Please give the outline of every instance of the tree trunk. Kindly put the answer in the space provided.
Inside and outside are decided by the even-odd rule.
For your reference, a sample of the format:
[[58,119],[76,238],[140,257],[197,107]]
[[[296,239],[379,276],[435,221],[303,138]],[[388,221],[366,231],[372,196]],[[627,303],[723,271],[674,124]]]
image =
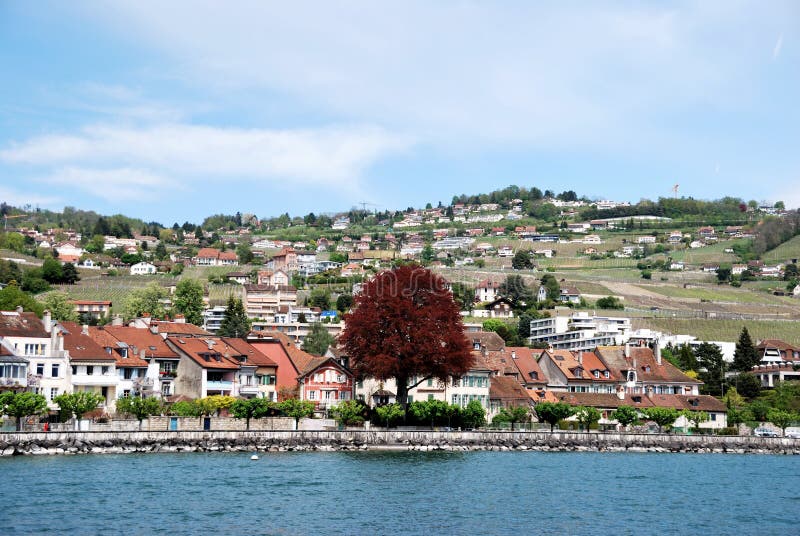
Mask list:
[[249,431],[250,429],[250,417],[247,417],[246,420],[246,431]]
[[403,424],[405,425],[407,417],[408,403],[408,377],[397,377],[396,380],[397,388],[396,399],[397,403],[401,405],[403,409]]
[[18,431],[18,432],[22,430],[22,417],[17,417],[16,420],[16,431]]

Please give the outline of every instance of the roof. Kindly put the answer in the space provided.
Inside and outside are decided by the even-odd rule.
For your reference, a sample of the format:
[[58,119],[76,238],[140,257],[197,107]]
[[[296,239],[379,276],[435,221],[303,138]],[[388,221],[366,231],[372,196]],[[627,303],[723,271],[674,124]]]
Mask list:
[[211,338],[196,338],[168,337],[167,340],[179,353],[186,356],[194,361],[203,368],[212,369],[232,369],[236,370],[240,368],[240,364],[237,356],[239,352],[232,348],[219,339]]
[[[595,382],[614,382],[619,375],[615,374],[609,367],[594,354],[589,352],[578,352],[574,353],[567,350],[546,350],[541,353],[543,359],[546,354],[552,362],[564,375],[568,381],[583,380]],[[598,370],[601,374],[596,379],[593,372]],[[605,377],[604,371],[609,371],[609,378]]]
[[799,350],[799,349],[786,342],[782,340],[776,339],[763,339],[756,345],[756,349],[763,349],[772,348],[785,351],[786,350]]
[[511,402],[530,403],[531,398],[524,387],[514,378],[502,376],[494,376],[490,378],[490,399],[500,400],[506,403]]
[[170,335],[181,335],[210,336],[212,334],[198,326],[187,322],[152,321],[151,322],[151,326],[157,326],[159,333]]
[[0,362],[7,363],[28,363],[28,360],[22,357],[16,355],[2,344],[0,344]]
[[621,399],[617,394],[611,393],[559,393],[555,393],[559,402],[565,402],[574,406],[587,406],[599,408],[617,408],[621,406],[629,406],[637,408],[651,407],[655,404],[645,395],[625,393],[625,398]]
[[657,383],[662,382],[700,385],[703,383],[686,375],[666,359],[662,359],[659,365],[650,347],[630,347],[630,357],[625,357],[625,348],[620,346],[600,346],[595,351],[602,361],[606,363],[611,371],[612,375],[624,376],[623,371],[636,370],[639,381],[645,383]]
[[42,322],[34,313],[30,312],[0,311],[0,337],[50,338],[50,334],[46,331]]
[[477,288],[488,288],[497,289],[500,287],[501,283],[496,281],[493,281],[489,279],[486,279],[478,283]]
[[112,306],[112,301],[92,300],[72,300],[71,303],[78,305],[101,305]]
[[[107,355],[111,355],[116,361],[117,368],[146,368],[150,363],[140,358],[138,354],[128,351],[128,357],[122,357],[119,350],[122,348],[126,348],[130,349],[128,345],[116,337],[105,327],[98,327],[90,326],[88,329],[90,338],[106,351]],[[111,349],[110,353],[105,349]],[[126,328],[135,330],[136,328]],[[147,330],[138,330],[142,332]]]
[[202,248],[198,251],[197,256],[199,258],[216,258],[220,255],[220,251],[214,248]]
[[60,324],[63,335],[64,349],[69,351],[70,361],[107,361],[111,363],[116,361],[113,355],[109,355],[88,333],[88,328],[86,333],[83,332],[83,328],[75,322],[62,321]]
[[279,285],[257,284],[245,284],[244,289],[248,292],[272,292],[276,291],[291,292],[295,292],[298,290],[296,288],[290,285]]
[[542,370],[537,361],[533,350],[527,347],[508,347],[506,350],[511,353],[513,362],[520,374],[521,381],[525,384],[541,384],[546,385],[548,380]]
[[505,346],[505,341],[496,332],[486,331],[478,331],[474,332],[464,333],[473,346],[478,342],[482,348],[483,347],[490,351],[497,351],[502,350]]
[[245,340],[237,338],[225,338],[220,339],[226,344],[239,353],[239,355],[246,356],[245,364],[269,367],[277,366],[276,362],[271,359]]

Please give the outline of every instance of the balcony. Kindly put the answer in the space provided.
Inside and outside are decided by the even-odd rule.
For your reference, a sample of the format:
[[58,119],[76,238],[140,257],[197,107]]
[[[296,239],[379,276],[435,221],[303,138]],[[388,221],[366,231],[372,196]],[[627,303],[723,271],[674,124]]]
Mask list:
[[171,380],[176,378],[177,376],[177,371],[175,370],[163,370],[159,372],[159,376],[161,380]]
[[239,388],[240,394],[245,395],[257,395],[259,392],[259,386],[255,384],[242,384]]
[[206,391],[232,391],[233,387],[233,381],[206,381]]
[[112,374],[105,374],[107,375],[97,374],[92,375],[84,374],[74,374],[71,379],[72,385],[87,386],[108,386],[117,385],[119,379],[118,375]]

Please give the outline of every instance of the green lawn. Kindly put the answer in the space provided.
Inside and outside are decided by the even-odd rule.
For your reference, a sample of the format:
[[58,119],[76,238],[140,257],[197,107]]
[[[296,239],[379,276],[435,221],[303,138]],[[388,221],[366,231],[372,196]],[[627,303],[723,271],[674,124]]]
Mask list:
[[746,303],[774,303],[782,300],[778,297],[761,292],[757,292],[746,290],[739,290],[728,287],[717,288],[709,287],[700,287],[692,286],[688,288],[681,286],[661,286],[654,285],[645,287],[648,290],[668,297],[683,298],[694,298],[703,300]]

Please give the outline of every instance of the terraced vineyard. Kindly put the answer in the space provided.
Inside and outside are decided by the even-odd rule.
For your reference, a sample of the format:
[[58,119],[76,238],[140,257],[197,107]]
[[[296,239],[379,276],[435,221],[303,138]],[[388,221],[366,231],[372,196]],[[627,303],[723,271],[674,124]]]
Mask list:
[[776,248],[765,253],[761,258],[766,262],[784,262],[790,259],[795,259],[800,258],[800,236],[797,236],[780,245]]
[[746,326],[753,339],[762,339],[769,338],[780,339],[794,345],[800,345],[800,322],[794,321],[734,320],[706,319],[638,318],[634,318],[632,322],[634,328],[648,328],[675,334],[687,334],[695,336],[702,340],[721,341],[736,341],[743,326]]

